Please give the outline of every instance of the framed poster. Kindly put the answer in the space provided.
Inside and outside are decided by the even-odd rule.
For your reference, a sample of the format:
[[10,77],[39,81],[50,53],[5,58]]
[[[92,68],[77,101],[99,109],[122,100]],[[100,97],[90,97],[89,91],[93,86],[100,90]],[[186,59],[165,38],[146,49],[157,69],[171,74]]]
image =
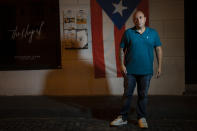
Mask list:
[[0,14],[1,18],[0,23],[0,70],[13,70],[34,69],[46,69],[61,68],[61,50],[60,33],[59,10],[59,0],[25,0],[0,0]]
[[65,9],[64,12],[64,31],[64,48],[67,49],[88,49],[88,37],[87,20],[88,14],[86,9]]

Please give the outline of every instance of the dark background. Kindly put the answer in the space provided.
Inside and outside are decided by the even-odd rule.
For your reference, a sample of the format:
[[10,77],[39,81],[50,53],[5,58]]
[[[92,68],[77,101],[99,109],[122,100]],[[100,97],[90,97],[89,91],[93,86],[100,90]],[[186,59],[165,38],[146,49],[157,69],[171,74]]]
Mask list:
[[196,8],[197,8],[194,0],[186,0],[184,1],[185,11],[185,17],[184,15],[185,21],[185,80],[186,84],[197,84],[197,32],[197,12]]
[[[1,15],[0,24],[0,70],[12,70],[35,69],[61,68],[61,47],[60,36],[59,13],[59,0],[0,0],[0,17]],[[41,34],[34,33],[31,42],[29,42],[30,34],[23,37],[19,36],[12,40],[13,31],[9,31],[17,29],[21,34],[23,30],[28,31],[36,30],[40,29],[41,23],[44,23],[41,29]]]

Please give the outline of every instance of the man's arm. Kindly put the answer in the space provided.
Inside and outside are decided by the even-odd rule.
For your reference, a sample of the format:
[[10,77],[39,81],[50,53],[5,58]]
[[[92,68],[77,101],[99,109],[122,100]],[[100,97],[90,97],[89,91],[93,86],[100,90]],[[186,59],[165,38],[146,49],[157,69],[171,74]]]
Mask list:
[[156,52],[156,54],[158,65],[156,76],[156,78],[159,78],[161,74],[162,60],[163,52],[162,51],[162,47],[161,46],[157,46],[155,50]]
[[126,68],[124,64],[124,52],[123,48],[120,48],[120,52],[119,55],[121,67],[120,66],[121,72],[124,76],[126,73],[127,73]]

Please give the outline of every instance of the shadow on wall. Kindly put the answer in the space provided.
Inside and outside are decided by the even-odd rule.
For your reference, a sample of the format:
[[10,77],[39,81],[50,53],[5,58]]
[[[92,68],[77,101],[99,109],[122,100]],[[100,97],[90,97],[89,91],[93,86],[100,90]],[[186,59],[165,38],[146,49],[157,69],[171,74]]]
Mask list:
[[88,61],[90,60],[81,60],[78,52],[82,50],[78,50],[72,49],[74,50],[63,49],[62,52],[62,68],[63,69],[53,70],[47,74],[46,78],[43,93],[43,95],[51,95],[60,96],[64,95],[73,96],[82,96],[103,95],[110,95],[110,93],[108,83],[106,78],[102,78],[96,79],[94,75],[94,69],[93,65]]

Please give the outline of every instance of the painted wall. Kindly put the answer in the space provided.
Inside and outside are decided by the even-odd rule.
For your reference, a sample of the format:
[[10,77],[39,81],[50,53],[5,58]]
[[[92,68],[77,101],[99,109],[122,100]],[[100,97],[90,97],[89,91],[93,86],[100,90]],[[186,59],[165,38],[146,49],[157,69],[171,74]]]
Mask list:
[[[0,71],[0,95],[122,95],[123,91],[123,78],[109,77],[98,79],[94,79],[94,72],[92,60],[91,40],[89,36],[89,50],[66,50],[62,48],[62,69],[54,70],[37,70],[15,71]],[[154,95],[180,95],[184,92],[185,88],[184,59],[184,0],[149,0],[150,17],[149,21],[150,27],[155,28],[158,32],[160,36],[163,46],[164,55],[163,62],[163,73],[160,79],[152,78],[149,94]],[[61,38],[63,38],[63,10],[68,7],[82,7],[89,8],[89,0],[60,0],[60,20]]]

